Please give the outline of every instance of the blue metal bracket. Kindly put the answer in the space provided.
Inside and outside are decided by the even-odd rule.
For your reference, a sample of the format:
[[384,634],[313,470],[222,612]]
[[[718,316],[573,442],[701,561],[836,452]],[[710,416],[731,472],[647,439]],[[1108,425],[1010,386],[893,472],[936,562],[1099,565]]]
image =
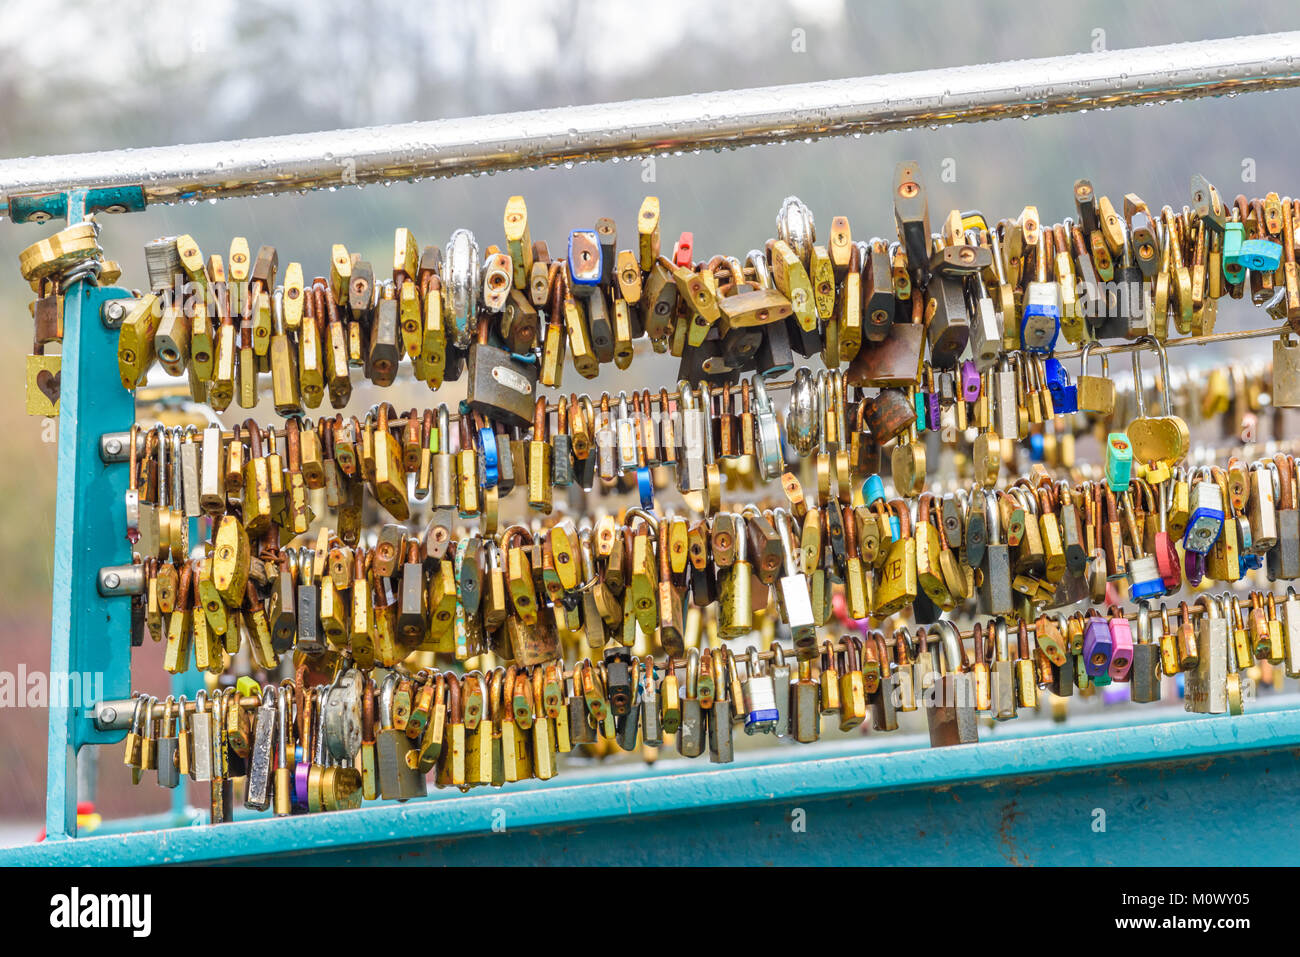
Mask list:
[[70,225],[77,223],[89,212],[108,212],[113,213],[142,211],[146,204],[142,186],[127,186],[79,190],[67,193],[63,192],[12,196],[9,201],[9,211],[14,223],[44,223],[54,220],[68,218]]
[[[130,560],[122,509],[115,505],[124,498],[129,471],[120,465],[106,466],[98,456],[101,432],[129,430],[134,419],[134,396],[120,387],[115,363],[104,361],[116,351],[115,335],[101,322],[101,306],[108,300],[130,296],[126,289],[100,288],[83,279],[65,291],[61,381],[56,520],[55,530],[50,677],[79,675],[80,684],[100,688],[107,699],[130,695],[129,603],[119,598],[107,599],[97,593],[97,571],[101,566]],[[76,835],[76,751],[83,745],[121,741],[123,733],[98,731],[93,724],[93,707],[84,707],[84,700],[69,700],[63,708],[50,705],[46,831],[49,842]]]

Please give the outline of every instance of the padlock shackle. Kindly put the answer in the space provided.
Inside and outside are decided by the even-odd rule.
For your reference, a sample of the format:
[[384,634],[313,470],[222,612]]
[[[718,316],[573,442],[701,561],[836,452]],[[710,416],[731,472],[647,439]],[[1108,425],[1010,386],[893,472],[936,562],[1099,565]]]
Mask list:
[[939,632],[945,673],[957,674],[961,672],[963,659],[960,635],[953,623],[941,618],[930,626]]

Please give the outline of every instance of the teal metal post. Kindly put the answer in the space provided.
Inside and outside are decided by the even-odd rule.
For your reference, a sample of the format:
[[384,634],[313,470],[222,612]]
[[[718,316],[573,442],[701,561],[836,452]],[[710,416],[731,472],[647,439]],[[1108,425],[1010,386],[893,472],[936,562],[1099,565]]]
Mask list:
[[[130,693],[129,601],[99,596],[96,572],[104,565],[131,562],[121,502],[127,486],[128,470],[120,465],[105,466],[98,452],[102,432],[129,430],[134,419],[134,395],[122,389],[112,357],[116,351],[116,335],[102,324],[100,313],[104,301],[129,296],[127,290],[97,287],[92,280],[80,280],[65,290],[62,356],[56,515],[49,687],[82,688],[81,695],[61,702],[50,694],[46,818],[46,840],[55,841],[76,836],[76,753],[83,744],[121,741],[123,732],[98,732],[93,725],[93,705],[87,706],[86,681],[107,699],[127,697]],[[70,193],[66,201],[70,225],[84,219],[85,193]],[[67,681],[71,675],[81,675],[79,682]]]

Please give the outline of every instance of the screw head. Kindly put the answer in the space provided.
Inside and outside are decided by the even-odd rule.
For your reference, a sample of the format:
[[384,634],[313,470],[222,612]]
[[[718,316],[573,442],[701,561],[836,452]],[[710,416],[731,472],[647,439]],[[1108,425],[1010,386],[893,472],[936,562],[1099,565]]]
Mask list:
[[111,438],[105,441],[105,452],[109,455],[114,456],[120,454],[122,447],[121,439],[116,438]]
[[114,572],[106,575],[104,581],[105,586],[109,589],[115,589],[119,587],[121,583],[120,576]]
[[115,321],[125,318],[126,310],[124,304],[119,301],[113,301],[108,304],[106,312],[109,318]]

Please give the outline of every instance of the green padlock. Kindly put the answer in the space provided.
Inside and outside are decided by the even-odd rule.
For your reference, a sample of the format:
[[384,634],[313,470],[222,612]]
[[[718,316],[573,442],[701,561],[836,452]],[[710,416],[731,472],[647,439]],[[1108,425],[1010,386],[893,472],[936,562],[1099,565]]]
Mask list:
[[1128,435],[1122,432],[1113,432],[1108,435],[1107,444],[1106,475],[1108,484],[1111,490],[1118,493],[1127,490],[1131,478],[1133,457],[1132,448]]

